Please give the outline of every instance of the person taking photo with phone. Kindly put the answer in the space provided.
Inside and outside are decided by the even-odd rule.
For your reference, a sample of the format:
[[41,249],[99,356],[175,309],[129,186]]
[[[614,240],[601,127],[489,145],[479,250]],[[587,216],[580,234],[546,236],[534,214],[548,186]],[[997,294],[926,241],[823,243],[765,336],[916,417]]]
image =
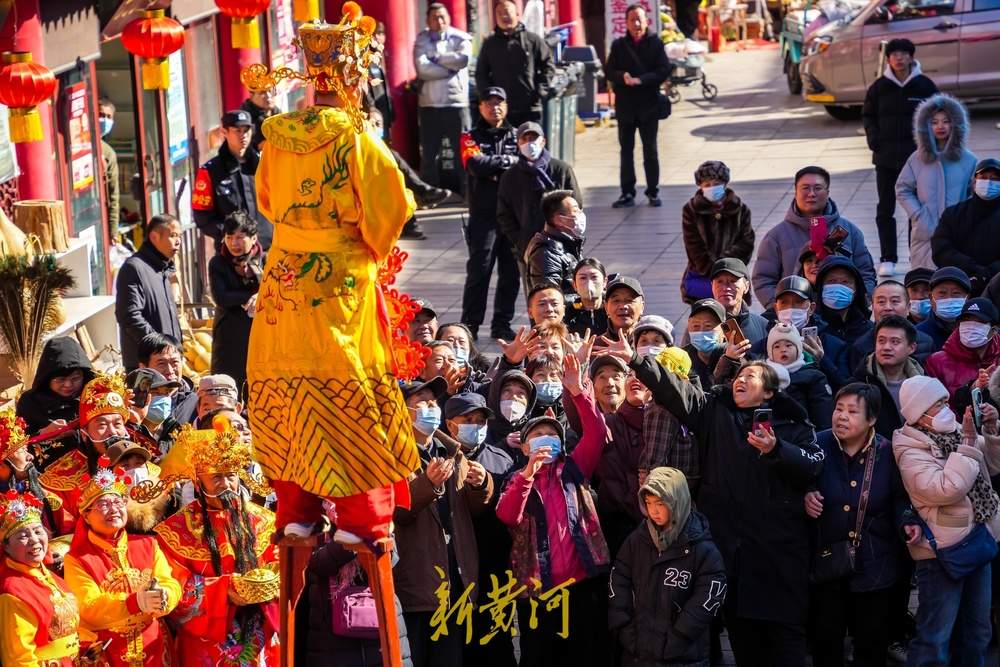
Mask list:
[[675,415],[696,434],[702,456],[701,481],[696,500],[697,508],[708,517],[714,538],[723,556],[728,584],[724,613],[737,664],[768,664],[802,667],[806,654],[805,621],[808,613],[809,591],[808,576],[809,562],[808,523],[798,504],[820,472],[824,457],[804,409],[779,390],[777,373],[764,360],[744,363],[731,386],[718,385],[707,391],[667,371],[651,356],[640,357],[621,335],[598,353],[626,360],[638,380],[651,390],[654,401]]

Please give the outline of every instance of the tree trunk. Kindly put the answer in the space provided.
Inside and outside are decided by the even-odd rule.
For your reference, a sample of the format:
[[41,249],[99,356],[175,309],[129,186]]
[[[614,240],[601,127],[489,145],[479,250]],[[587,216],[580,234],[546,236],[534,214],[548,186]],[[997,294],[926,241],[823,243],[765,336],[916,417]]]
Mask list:
[[68,250],[68,235],[63,202],[58,200],[25,200],[14,203],[14,224],[28,235],[34,234],[40,239],[42,252],[63,252]]

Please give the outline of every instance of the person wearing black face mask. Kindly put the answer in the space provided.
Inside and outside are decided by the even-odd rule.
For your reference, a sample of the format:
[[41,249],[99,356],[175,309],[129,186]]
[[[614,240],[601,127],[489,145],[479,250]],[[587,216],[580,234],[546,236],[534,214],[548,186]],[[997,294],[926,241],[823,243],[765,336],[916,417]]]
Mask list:
[[216,310],[213,328],[212,373],[228,375],[233,378],[241,392],[246,380],[247,354],[251,327],[256,310],[257,295],[267,255],[258,241],[256,223],[246,212],[238,211],[227,216],[224,225],[225,233],[221,252],[209,262],[209,276],[212,295],[216,305]]

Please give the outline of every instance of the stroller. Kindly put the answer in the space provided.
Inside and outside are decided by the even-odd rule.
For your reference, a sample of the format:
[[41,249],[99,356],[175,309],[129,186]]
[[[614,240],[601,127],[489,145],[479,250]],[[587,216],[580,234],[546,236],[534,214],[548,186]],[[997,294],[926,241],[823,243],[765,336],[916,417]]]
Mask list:
[[666,94],[671,103],[676,104],[682,100],[679,86],[689,86],[696,82],[700,82],[704,100],[711,100],[716,98],[718,94],[718,89],[714,84],[708,83],[706,76],[702,68],[705,62],[705,47],[692,39],[666,44],[665,48],[671,70],[667,83],[670,84]]

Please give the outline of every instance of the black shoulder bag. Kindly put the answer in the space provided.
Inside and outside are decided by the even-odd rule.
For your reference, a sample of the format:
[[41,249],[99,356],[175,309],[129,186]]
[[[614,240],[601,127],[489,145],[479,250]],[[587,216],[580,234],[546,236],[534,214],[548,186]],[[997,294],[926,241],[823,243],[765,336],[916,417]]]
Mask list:
[[839,541],[818,548],[813,557],[811,566],[810,581],[814,584],[822,584],[848,577],[856,571],[855,560],[856,550],[860,544],[864,518],[870,494],[870,489],[877,451],[877,441],[873,440],[868,454],[860,496],[854,538]]

